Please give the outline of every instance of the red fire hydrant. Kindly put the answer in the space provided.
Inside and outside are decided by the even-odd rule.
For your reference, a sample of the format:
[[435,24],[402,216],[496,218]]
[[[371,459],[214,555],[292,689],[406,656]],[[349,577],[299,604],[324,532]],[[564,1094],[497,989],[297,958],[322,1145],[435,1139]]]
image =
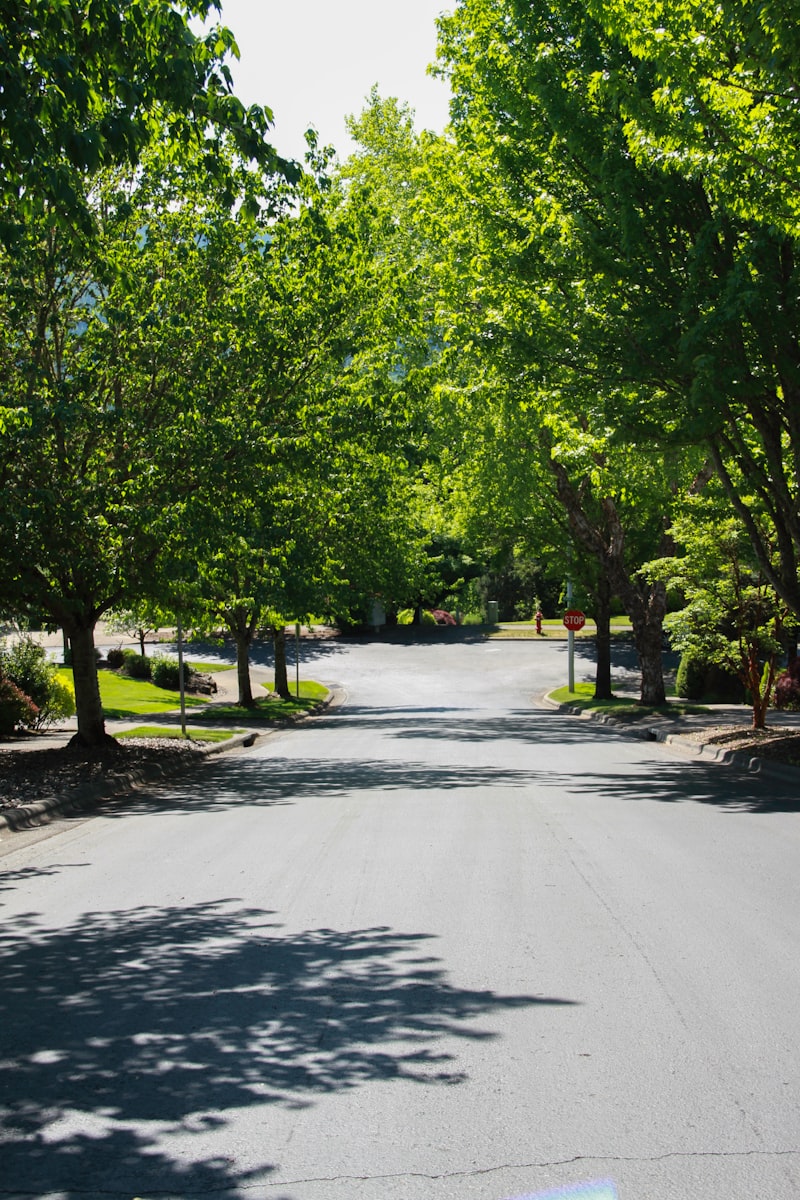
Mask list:
[[538,610],[535,615],[536,631],[537,635],[542,635],[542,624],[543,616],[542,612]]

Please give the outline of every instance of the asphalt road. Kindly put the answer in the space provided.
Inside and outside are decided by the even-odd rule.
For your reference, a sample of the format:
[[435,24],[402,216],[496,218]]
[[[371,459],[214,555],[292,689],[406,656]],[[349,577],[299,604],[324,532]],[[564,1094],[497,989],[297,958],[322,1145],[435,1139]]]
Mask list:
[[1,842],[0,1197],[240,1197],[270,1200],[499,1200],[592,1181],[609,1181],[621,1200],[795,1200],[800,1194],[800,876],[796,789],[625,737],[604,727],[534,707],[542,692],[566,678],[565,645],[497,642],[460,645],[321,646],[306,673],[343,686],[347,702],[334,712],[268,739],[250,753],[223,756],[180,783],[77,822],[60,821],[38,842]]

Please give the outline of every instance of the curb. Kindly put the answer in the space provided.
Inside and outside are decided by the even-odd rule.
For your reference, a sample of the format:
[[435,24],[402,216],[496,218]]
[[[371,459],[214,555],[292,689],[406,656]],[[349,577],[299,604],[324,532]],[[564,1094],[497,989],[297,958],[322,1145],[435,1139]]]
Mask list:
[[164,764],[155,760],[145,769],[136,770],[93,784],[81,786],[80,794],[54,795],[30,805],[14,808],[0,814],[0,832],[4,829],[14,832],[44,824],[51,816],[71,811],[77,812],[147,786],[197,767],[207,758],[232,751],[252,748],[259,740],[279,731],[301,723],[330,707],[337,706],[345,701],[346,695],[343,689],[334,685],[326,696],[313,711],[286,718],[263,729],[251,728],[224,741],[201,746],[194,760]]
[[684,734],[665,731],[651,726],[629,726],[612,715],[594,712],[568,704],[558,704],[543,697],[548,706],[566,714],[605,725],[616,726],[618,732],[635,739],[659,742],[670,746],[691,758],[702,758],[723,766],[736,767],[780,782],[797,783],[800,768],[778,763],[772,763],[766,758],[750,754],[745,751],[730,750],[692,741]]

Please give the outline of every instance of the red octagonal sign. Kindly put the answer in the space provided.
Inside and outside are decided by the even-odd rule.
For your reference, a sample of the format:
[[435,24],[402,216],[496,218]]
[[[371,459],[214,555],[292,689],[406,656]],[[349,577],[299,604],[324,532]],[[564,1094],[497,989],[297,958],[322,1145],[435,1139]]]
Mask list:
[[579,610],[571,609],[564,612],[563,623],[568,630],[575,631],[582,629],[585,624],[586,620],[585,614]]

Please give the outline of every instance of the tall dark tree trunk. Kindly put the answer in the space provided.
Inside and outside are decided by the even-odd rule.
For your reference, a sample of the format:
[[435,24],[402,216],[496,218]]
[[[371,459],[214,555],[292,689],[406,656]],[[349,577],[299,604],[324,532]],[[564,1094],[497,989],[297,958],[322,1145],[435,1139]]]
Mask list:
[[282,699],[287,700],[292,698],[289,689],[286,650],[286,632],[285,625],[281,624],[273,627],[274,666],[275,676],[274,687],[276,692]]
[[253,697],[250,673],[249,655],[259,615],[258,611],[251,612],[242,608],[225,611],[225,620],[233,637],[236,648],[237,664],[238,705],[244,707],[253,707],[255,702]]
[[115,739],[106,733],[100,694],[94,640],[95,621],[82,621],[76,619],[64,627],[71,645],[73,674],[78,730],[69,743],[74,747],[93,749],[118,745]]
[[662,706],[666,704],[666,694],[663,676],[662,647],[663,628],[662,621],[640,623],[638,628],[631,619],[634,630],[634,638],[639,658],[641,674],[641,689],[639,703],[644,706]]
[[250,640],[247,636],[234,632],[237,658],[237,674],[238,696],[237,704],[244,707],[254,707],[254,702],[250,674],[249,654]]
[[599,700],[613,699],[611,680],[611,638],[610,627],[611,613],[610,608],[611,588],[607,575],[601,572],[598,581],[595,597],[596,647],[596,670],[594,699]]
[[601,577],[606,577],[611,588],[620,595],[632,623],[641,672],[640,705],[660,706],[666,703],[662,661],[663,619],[666,613],[666,588],[661,584],[646,585],[635,582],[628,570],[625,560],[625,534],[614,500],[607,496],[597,504],[602,522],[589,517],[583,503],[584,494],[572,485],[563,464],[551,459],[558,496],[566,510],[573,534],[598,563]]
[[666,693],[663,676],[663,623],[667,607],[666,587],[662,583],[635,585],[627,574],[617,580],[620,595],[630,618],[641,671],[641,687],[639,703],[644,706],[662,706],[666,704]]

